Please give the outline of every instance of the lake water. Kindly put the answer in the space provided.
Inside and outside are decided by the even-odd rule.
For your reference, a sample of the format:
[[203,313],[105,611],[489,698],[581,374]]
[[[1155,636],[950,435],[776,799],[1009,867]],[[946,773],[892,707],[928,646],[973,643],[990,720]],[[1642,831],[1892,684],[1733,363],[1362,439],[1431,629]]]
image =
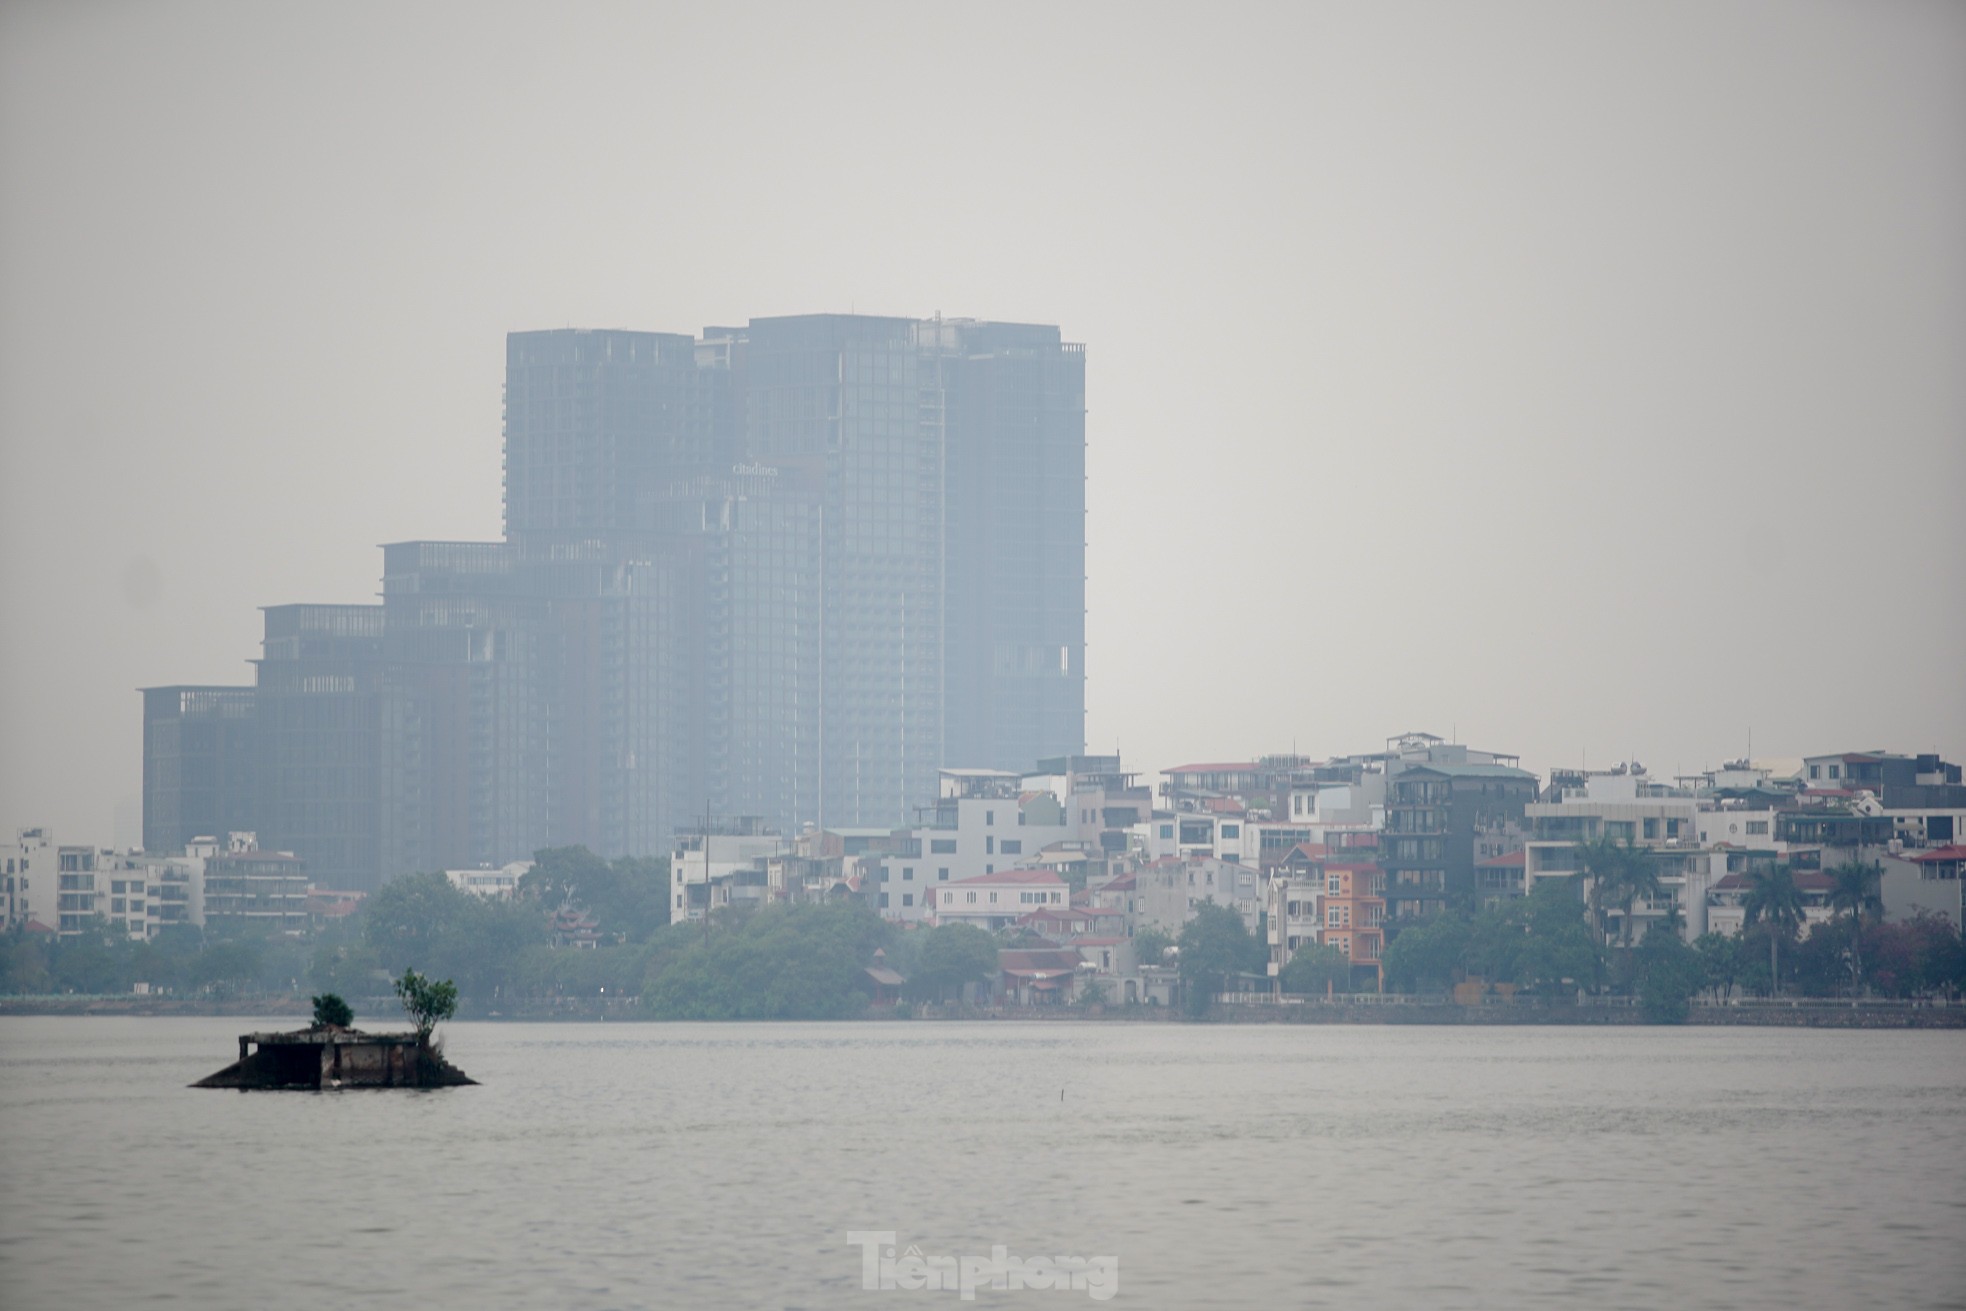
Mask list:
[[[10,1308],[416,1304],[440,1307],[958,1307],[959,1292],[862,1289],[862,1255],[848,1231],[891,1231],[929,1257],[1115,1257],[1119,1307],[1914,1307],[1966,1305],[1966,1033],[1687,1029],[1322,1027],[1083,1024],[447,1025],[447,1051],[483,1087],[425,1092],[246,1094],[185,1088],[233,1057],[240,1020],[0,1018],[0,1304]],[[1087,1290],[982,1291],[974,1306],[1099,1306]]]

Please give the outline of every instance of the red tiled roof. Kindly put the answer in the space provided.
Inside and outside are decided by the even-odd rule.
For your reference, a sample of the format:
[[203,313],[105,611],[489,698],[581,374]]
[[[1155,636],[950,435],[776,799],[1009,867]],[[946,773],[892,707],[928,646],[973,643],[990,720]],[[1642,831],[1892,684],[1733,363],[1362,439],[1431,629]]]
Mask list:
[[[1806,892],[1828,891],[1834,886],[1833,881],[1828,875],[1819,872],[1802,870],[1792,872],[1793,881],[1799,890]],[[1715,890],[1731,890],[1751,886],[1751,881],[1745,874],[1727,874],[1711,886]]]
[[1478,862],[1479,866],[1487,868],[1520,868],[1525,866],[1525,853],[1522,849],[1508,853]]
[[944,886],[1000,884],[1038,884],[1064,886],[1064,882],[1052,870],[1030,869],[1011,869],[954,881]]
[[1955,844],[1935,849],[1912,857],[1914,861],[1923,862],[1966,861],[1966,845]]
[[1094,890],[1098,892],[1119,891],[1133,891],[1137,889],[1137,881],[1134,875],[1128,874],[1115,878]]
[[1020,919],[1018,923],[1029,923],[1039,920],[1067,920],[1117,916],[1125,913],[1116,909],[1098,909],[1079,907],[1048,906],[1031,912]]
[[1246,809],[1239,800],[1229,797],[1215,797],[1206,799],[1204,804],[1206,809],[1212,813],[1225,814],[1244,814]]

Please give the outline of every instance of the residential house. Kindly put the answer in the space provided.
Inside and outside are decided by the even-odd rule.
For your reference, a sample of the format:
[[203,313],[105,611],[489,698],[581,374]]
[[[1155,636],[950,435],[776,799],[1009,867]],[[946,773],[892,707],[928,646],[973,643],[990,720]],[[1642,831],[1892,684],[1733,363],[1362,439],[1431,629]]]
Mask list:
[[937,923],[968,923],[992,932],[1009,926],[1035,910],[1048,907],[1063,910],[1068,906],[1068,886],[1049,870],[1021,869],[1000,870],[966,879],[937,884],[934,890],[934,917]]

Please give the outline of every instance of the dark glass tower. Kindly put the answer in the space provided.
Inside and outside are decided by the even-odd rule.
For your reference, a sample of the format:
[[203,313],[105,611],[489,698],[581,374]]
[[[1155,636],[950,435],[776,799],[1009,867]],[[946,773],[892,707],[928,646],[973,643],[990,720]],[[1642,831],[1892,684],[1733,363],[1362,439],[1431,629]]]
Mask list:
[[202,836],[223,839],[227,832],[252,828],[257,807],[256,773],[255,688],[248,686],[175,685],[143,689],[143,840],[146,851],[168,854],[180,853],[191,839]]
[[379,864],[380,777],[380,721],[383,662],[384,611],[381,605],[299,605],[266,607],[262,656],[257,666],[256,720],[260,795],[254,827],[264,850],[303,852],[309,875],[320,886],[341,889],[371,889]]
[[[606,855],[667,853],[675,828],[705,816],[755,815],[778,825],[898,825],[935,794],[937,769],[952,765],[1016,769],[1084,750],[1084,353],[1049,326],[815,314],[684,334],[574,330],[511,333],[506,350],[504,542],[404,542],[385,547],[383,605],[269,609],[256,715],[250,689],[156,689],[146,694],[146,840],[176,847],[196,828],[257,828],[268,847],[294,850],[321,881],[360,887],[406,872],[510,862],[544,846],[580,843]],[[223,728],[243,715],[266,786],[226,774]]]

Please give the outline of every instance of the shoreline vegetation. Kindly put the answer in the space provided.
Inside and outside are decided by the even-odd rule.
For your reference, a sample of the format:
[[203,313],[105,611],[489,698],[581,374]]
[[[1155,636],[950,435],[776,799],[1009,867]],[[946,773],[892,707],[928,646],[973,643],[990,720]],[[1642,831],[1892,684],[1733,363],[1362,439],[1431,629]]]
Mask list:
[[1213,902],[1195,905],[1177,934],[1144,927],[1127,940],[1142,965],[1096,974],[1070,949],[1017,925],[992,933],[966,923],[908,927],[885,920],[859,896],[720,908],[711,918],[671,924],[666,861],[602,859],[579,847],[541,851],[512,898],[481,899],[436,874],[403,876],[370,896],[353,916],[325,921],[304,937],[178,928],[149,940],[118,939],[107,931],[53,940],[42,934],[0,933],[0,1015],[305,1016],[313,993],[336,994],[373,1014],[402,977],[443,982],[463,1019],[596,1021],[908,1019],[1249,1023],[1608,1025],[1671,1024],[1887,1028],[1966,1027],[1966,950],[1951,922],[1931,915],[1886,923],[1862,895],[1831,921],[1803,927],[1774,894],[1743,933],[1686,940],[1676,924],[1663,924],[1636,940],[1607,913],[1643,886],[1607,893],[1608,875],[1588,891],[1575,880],[1541,879],[1530,895],[1405,923],[1383,953],[1386,992],[1360,990],[1360,972],[1336,948],[1301,946],[1277,975],[1268,977],[1267,927]]
[[[1131,1006],[981,1008],[955,1005],[871,1009],[830,1018],[859,1022],[1275,1024],[1557,1026],[1659,1026],[1638,1006],[1591,1001],[1581,1004],[1531,1002],[1458,1004],[1448,997],[1395,997],[1389,1001],[1370,998],[1288,999],[1282,1002],[1216,1003],[1199,1019],[1171,1007]],[[1780,998],[1694,1004],[1681,1025],[1711,1027],[1790,1027],[1874,1029],[1966,1029],[1966,1002]],[[307,997],[263,996],[222,1001],[157,997],[53,995],[49,996],[0,996],[0,1017],[279,1018],[308,1014]],[[633,996],[615,999],[557,998],[498,1008],[462,1007],[455,1019],[466,1022],[679,1024],[727,1021],[655,1016]],[[778,1017],[761,1017],[755,1022],[791,1022]],[[385,998],[366,999],[379,1007]]]

